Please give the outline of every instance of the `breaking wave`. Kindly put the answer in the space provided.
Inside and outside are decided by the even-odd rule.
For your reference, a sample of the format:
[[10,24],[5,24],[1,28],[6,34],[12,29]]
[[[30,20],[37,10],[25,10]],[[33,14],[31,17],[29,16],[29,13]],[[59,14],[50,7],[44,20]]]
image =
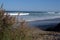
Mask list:
[[47,12],[50,14],[55,14],[55,12]]
[[29,13],[21,13],[18,15],[29,15]]
[[[25,15],[29,15],[29,13],[8,13],[8,14],[9,15],[13,16],[14,15],[18,15],[22,16]],[[7,14],[6,12],[4,15],[7,15]]]

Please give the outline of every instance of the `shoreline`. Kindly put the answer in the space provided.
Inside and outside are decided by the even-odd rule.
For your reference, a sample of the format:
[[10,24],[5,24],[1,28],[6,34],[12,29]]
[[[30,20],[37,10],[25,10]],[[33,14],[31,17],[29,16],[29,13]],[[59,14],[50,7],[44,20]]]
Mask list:
[[59,22],[60,24],[60,18],[56,18],[54,19],[42,20],[31,21],[27,22],[30,26],[37,27],[38,28],[45,29],[49,27],[55,27]]

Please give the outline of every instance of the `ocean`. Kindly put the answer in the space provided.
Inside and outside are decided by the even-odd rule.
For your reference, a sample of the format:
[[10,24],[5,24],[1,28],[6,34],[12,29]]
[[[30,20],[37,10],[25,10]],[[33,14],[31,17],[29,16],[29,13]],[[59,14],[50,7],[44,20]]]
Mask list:
[[[8,12],[11,16],[15,16],[20,22],[20,19],[22,19],[29,23],[30,26],[37,26],[37,27],[45,29],[49,27],[53,27],[57,25],[59,22],[60,24],[60,12],[35,12],[31,11],[33,12],[26,11],[28,12],[24,11],[25,12],[21,11],[23,12],[17,11],[11,11],[13,12]],[[18,16],[18,14],[19,14],[19,15]]]
[[60,12],[35,12],[37,13],[33,12],[29,12],[31,13],[20,13],[18,17],[19,20],[21,18],[27,21],[33,21],[40,20],[44,20],[51,19],[60,18]]
[[19,20],[21,18],[27,21],[31,21],[42,20],[51,19],[60,18],[60,12],[51,12],[39,11],[5,11],[11,15],[16,15],[18,18]]

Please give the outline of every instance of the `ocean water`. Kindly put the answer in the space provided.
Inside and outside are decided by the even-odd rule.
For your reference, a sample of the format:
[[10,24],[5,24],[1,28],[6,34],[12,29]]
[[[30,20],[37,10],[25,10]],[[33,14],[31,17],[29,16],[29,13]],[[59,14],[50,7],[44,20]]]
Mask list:
[[[57,25],[59,22],[60,24],[60,12],[12,12],[14,13],[10,12],[12,13],[8,13],[12,16],[15,16],[18,21],[21,21],[22,18],[24,20],[30,23],[28,24],[31,26],[35,26],[39,28],[45,29],[49,27],[53,27]],[[19,13],[19,15],[17,14]]]
[[23,19],[27,21],[33,21],[40,20],[44,20],[51,19],[60,18],[60,12],[57,13],[53,12],[47,12],[45,13],[21,13],[17,16],[19,20],[20,19]]

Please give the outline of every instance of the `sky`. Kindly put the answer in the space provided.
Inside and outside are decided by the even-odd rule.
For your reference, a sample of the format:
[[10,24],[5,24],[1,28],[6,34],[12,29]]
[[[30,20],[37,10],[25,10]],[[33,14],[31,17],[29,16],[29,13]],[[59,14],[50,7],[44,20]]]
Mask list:
[[3,7],[5,10],[9,10],[12,11],[10,10],[17,11],[60,11],[60,0],[0,0],[0,5],[3,3],[4,4]]

